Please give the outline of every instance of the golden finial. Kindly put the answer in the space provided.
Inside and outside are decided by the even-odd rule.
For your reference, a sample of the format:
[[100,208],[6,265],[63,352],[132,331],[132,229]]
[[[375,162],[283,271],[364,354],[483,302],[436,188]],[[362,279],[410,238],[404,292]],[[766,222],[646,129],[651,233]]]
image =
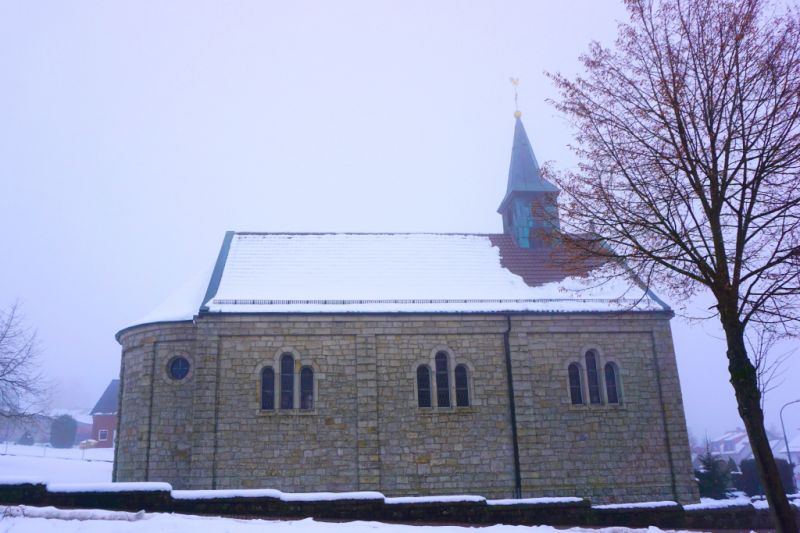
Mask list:
[[515,104],[515,111],[514,115],[518,120],[522,114],[518,107],[518,92],[519,78],[510,77],[509,79],[511,83],[514,88]]

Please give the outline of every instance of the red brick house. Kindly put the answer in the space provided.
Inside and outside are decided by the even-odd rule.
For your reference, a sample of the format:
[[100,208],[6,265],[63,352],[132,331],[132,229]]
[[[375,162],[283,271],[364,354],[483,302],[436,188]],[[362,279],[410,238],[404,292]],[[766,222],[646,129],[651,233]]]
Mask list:
[[96,447],[103,448],[108,448],[113,447],[116,439],[117,427],[117,418],[119,391],[119,379],[114,379],[110,383],[91,412],[93,418],[92,431],[92,438],[98,442]]

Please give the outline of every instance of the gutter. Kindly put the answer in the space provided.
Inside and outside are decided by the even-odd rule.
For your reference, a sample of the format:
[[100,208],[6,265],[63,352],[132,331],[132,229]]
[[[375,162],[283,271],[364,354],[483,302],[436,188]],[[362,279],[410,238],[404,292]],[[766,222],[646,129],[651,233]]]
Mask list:
[[521,498],[522,489],[517,426],[514,389],[513,381],[510,344],[511,320],[511,315],[506,314],[507,329],[503,334],[508,393],[511,424],[514,464],[514,492],[513,497],[518,499]]

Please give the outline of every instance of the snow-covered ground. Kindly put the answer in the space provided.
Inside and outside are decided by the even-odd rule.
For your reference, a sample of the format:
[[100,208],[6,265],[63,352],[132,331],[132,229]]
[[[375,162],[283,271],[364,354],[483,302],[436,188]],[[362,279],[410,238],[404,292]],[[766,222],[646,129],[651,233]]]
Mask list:
[[38,446],[7,445],[0,443],[0,478],[23,478],[54,483],[79,483],[110,482],[113,463],[113,448],[80,450],[76,448],[60,449]]
[[78,448],[74,448],[60,449],[38,444],[29,446],[6,443],[0,443],[0,455],[27,456],[87,460],[113,462],[114,454],[113,448],[98,448],[82,450]]
[[[0,533],[42,533],[59,532],[105,533],[176,532],[192,531],[206,533],[288,532],[293,533],[469,533],[475,531],[473,527],[453,526],[418,526],[360,521],[339,523],[321,522],[312,519],[280,521],[268,520],[241,520],[226,518],[156,513],[133,513],[92,510],[60,510],[50,507],[40,508],[24,506],[11,506],[4,508],[0,506],[0,515],[5,515],[0,522]],[[480,528],[481,533],[631,533],[638,532],[657,533],[663,531],[657,528],[633,529],[619,527],[587,530],[582,528],[558,529],[547,526],[518,526],[497,525]]]

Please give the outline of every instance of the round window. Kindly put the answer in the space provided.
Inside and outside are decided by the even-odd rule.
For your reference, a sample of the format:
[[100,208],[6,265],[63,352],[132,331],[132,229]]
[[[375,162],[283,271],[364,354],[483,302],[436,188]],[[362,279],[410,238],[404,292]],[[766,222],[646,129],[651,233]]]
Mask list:
[[174,357],[170,362],[168,368],[168,372],[170,377],[175,380],[182,380],[188,375],[190,367],[189,361],[183,357]]

